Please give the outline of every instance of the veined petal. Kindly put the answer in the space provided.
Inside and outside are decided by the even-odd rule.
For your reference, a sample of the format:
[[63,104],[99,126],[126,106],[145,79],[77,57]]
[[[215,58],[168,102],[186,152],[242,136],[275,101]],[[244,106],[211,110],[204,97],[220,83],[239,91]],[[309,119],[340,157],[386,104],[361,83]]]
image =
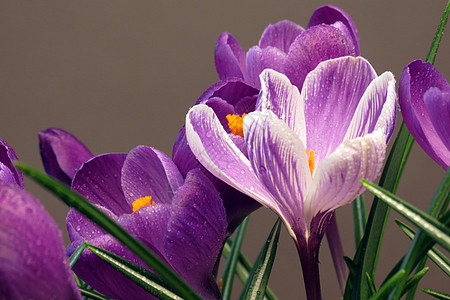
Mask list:
[[259,48],[265,48],[271,46],[279,49],[285,53],[288,53],[290,46],[298,35],[302,33],[305,29],[299,25],[291,21],[287,20],[283,20],[276,23],[268,25],[264,31],[259,42]]
[[[258,95],[259,91],[253,87],[242,81],[242,79],[235,78],[224,81],[220,81],[212,85],[204,92],[202,94],[197,101],[196,104],[203,104],[210,99],[215,97],[220,98],[224,100],[231,105],[235,106],[244,98],[253,96]],[[242,112],[239,113],[242,114]]]
[[305,146],[295,133],[290,129],[286,123],[280,120],[271,110],[260,112],[253,112],[244,118],[244,134],[248,147],[248,151],[249,159],[258,177],[271,193],[277,201],[279,208],[276,212],[286,220],[291,227],[304,229],[304,222],[303,215],[304,209],[303,204],[312,181],[311,172],[308,162]]
[[242,48],[237,40],[229,33],[224,32],[219,36],[215,46],[215,59],[216,69],[221,80],[229,79],[235,77],[243,79],[246,79],[245,56],[245,52]]
[[307,135],[307,149],[315,151],[316,159],[317,164],[336,149],[343,141],[361,98],[372,80],[376,77],[376,73],[368,62],[364,58],[347,56],[322,62],[312,71],[308,74],[301,92],[305,107],[305,111]]
[[17,170],[14,166],[13,163],[18,160],[18,158],[13,148],[10,147],[7,142],[0,138],[0,164],[2,164],[0,168],[0,180],[7,181],[18,185],[23,188],[24,186],[24,182],[22,173]]
[[84,162],[93,156],[87,147],[71,134],[63,130],[55,128],[49,128],[49,129],[39,132],[39,142],[41,157],[45,169],[48,174],[69,185],[70,185],[76,171],[81,165]]
[[261,84],[261,92],[256,106],[256,110],[270,110],[280,119],[284,121],[289,127],[293,131],[297,134],[301,141],[306,145],[306,130],[304,108],[304,103],[300,95],[298,88],[290,83],[289,79],[283,74],[270,70],[265,70],[260,74]]
[[353,42],[355,46],[355,55],[360,56],[358,31],[356,25],[349,14],[348,14],[343,10],[338,7],[330,5],[326,5],[316,9],[310,19],[308,25],[308,29],[313,26],[323,24],[327,24],[331,25],[337,22],[341,22],[347,27],[352,38]]
[[170,204],[174,193],[167,177],[166,172],[162,163],[154,149],[146,146],[138,146],[129,152],[124,162],[121,174],[121,183],[124,195],[127,202],[130,206],[136,200],[142,197],[151,196],[154,203]]
[[310,28],[298,36],[291,46],[282,72],[290,79],[291,83],[297,86],[301,90],[305,79],[308,73],[314,69],[320,62],[339,57],[350,55],[355,56],[356,53],[351,36],[347,35],[339,29],[331,25],[318,25]]
[[381,129],[389,139],[393,131],[395,125],[396,111],[396,103],[395,80],[393,74],[389,72],[386,72],[381,75],[372,81],[364,93],[357,107],[347,131],[344,140],[350,140],[358,137],[363,136],[376,130]]
[[178,273],[184,278],[206,299],[215,299],[220,298],[220,293],[213,275],[213,269],[226,237],[227,219],[224,207],[217,191],[207,178],[200,170],[196,169],[189,172],[185,183],[176,194],[172,206],[172,214],[167,227],[167,234],[164,240],[164,246],[167,259]]
[[116,215],[119,216],[123,214],[132,212],[131,205],[125,199],[121,185],[121,170],[126,157],[125,153],[111,153],[96,156],[85,162],[77,171],[72,182],[72,189],[76,191],[88,199],[91,203],[100,205],[108,209]]
[[305,218],[307,223],[311,221],[313,217],[319,213],[324,213],[342,206],[350,202],[357,196],[362,193],[364,189],[359,182],[361,178],[372,181],[379,175],[384,160],[386,148],[386,137],[382,130],[378,130],[365,136],[343,142],[332,154],[327,157],[319,164],[305,202]]
[[6,182],[17,185],[17,182],[15,177],[11,169],[1,162],[0,163],[0,181]]
[[212,174],[233,187],[268,207],[272,207],[276,206],[274,199],[261,183],[253,170],[249,161],[231,140],[214,113],[212,109],[205,105],[200,104],[191,108],[186,117],[186,136],[190,147],[199,162]]
[[285,62],[287,55],[286,53],[279,49],[271,46],[265,48],[261,48],[257,46],[253,46],[247,53],[247,68],[248,80],[254,87],[258,88],[260,87],[259,74],[265,69],[272,69],[278,71],[282,71],[283,66]]
[[0,182],[0,294],[2,299],[49,299],[49,295],[54,299],[81,300],[81,296],[71,273],[65,251],[61,233],[54,221],[37,199],[18,186],[4,182]]
[[450,121],[450,91],[442,91],[437,88],[432,87],[425,93],[424,97],[424,101],[431,121],[434,127],[435,131],[447,148],[447,153],[446,157],[448,158],[450,163]]

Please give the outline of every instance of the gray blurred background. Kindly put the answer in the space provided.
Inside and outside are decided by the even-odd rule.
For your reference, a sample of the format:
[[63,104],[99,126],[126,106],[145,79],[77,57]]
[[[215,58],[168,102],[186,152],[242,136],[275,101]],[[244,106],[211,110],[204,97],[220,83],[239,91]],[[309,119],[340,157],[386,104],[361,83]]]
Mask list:
[[[177,132],[184,122],[186,112],[205,89],[218,80],[214,64],[214,46],[218,35],[225,30],[232,33],[246,50],[257,43],[265,27],[282,19],[289,19],[305,27],[314,9],[329,2],[319,1],[130,1],[10,1],[0,0],[0,136],[14,148],[22,161],[42,169],[38,148],[37,132],[50,127],[59,127],[71,132],[86,144],[94,154],[109,152],[127,152],[137,145],[143,144],[158,148],[170,155]],[[415,58],[425,58],[447,1],[382,1],[335,1],[331,4],[339,6],[350,14],[358,27],[362,56],[368,59],[379,74],[390,69],[398,80],[405,65]],[[423,209],[427,206],[444,173],[416,144],[411,155],[397,194]],[[301,299],[305,297],[300,266],[295,247],[287,232],[283,230],[277,257],[269,284],[281,299]],[[376,278],[378,285],[393,265],[405,252],[409,242],[392,221],[399,216],[391,212]],[[253,262],[275,220],[274,214],[265,209],[259,209],[251,218],[243,250]],[[325,238],[321,250],[321,274],[324,299],[339,299],[339,291],[327,244]],[[66,243],[65,222],[66,206],[28,180],[26,188],[39,197],[63,230]],[[353,256],[354,249],[351,205],[338,210],[337,215],[346,255]],[[435,65],[446,78],[450,80],[450,37],[444,35]],[[450,293],[449,281],[439,269],[433,268],[420,285]],[[418,291],[417,299],[431,299]],[[368,208],[373,199],[369,195]]]

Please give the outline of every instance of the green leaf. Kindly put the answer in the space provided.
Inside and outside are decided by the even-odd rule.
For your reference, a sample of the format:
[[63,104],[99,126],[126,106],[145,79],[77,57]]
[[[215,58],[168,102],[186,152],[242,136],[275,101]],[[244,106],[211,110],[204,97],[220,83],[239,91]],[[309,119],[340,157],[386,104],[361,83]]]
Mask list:
[[113,236],[131,250],[166,281],[168,285],[172,287],[182,297],[188,299],[202,299],[191,287],[168,266],[163,262],[150,250],[144,245],[133,237],[122,227],[79,194],[73,191],[66,185],[27,165],[16,161],[15,166],[39,184],[49,190],[58,197],[66,204],[74,208],[84,215],[100,227]]
[[376,287],[374,282],[371,276],[367,273],[366,274],[367,282],[370,294],[370,295],[374,295],[376,292]]
[[354,222],[355,244],[357,248],[364,234],[365,229],[366,227],[367,219],[365,207],[365,203],[364,196],[360,194],[353,202],[353,210]]
[[[403,276],[405,276],[405,272],[404,270],[400,270],[395,274],[386,282],[381,286],[379,290],[374,293],[369,299],[372,300],[377,300],[386,299],[387,296],[396,285],[398,281],[402,279]],[[367,276],[369,276],[368,273]]]
[[450,295],[446,294],[442,292],[435,291],[430,289],[422,289],[422,291],[432,296],[433,296],[438,299],[446,300],[450,300]]
[[[436,220],[429,215],[405,201],[382,188],[377,186],[374,184],[362,179],[361,182],[367,189],[399,213],[417,226],[448,251],[450,251],[450,230],[446,225]],[[450,216],[450,214],[447,214],[442,217]],[[444,219],[450,219],[449,217]]]
[[86,247],[87,245],[86,241],[82,243],[77,247],[77,248],[72,254],[69,259],[70,267],[70,268],[74,268],[73,267],[82,253]]
[[87,244],[87,248],[100,258],[109,264],[121,273],[133,281],[138,285],[155,296],[162,300],[183,299],[177,295],[163,282],[162,278],[158,275],[136,264],[108,251],[89,244]]
[[242,293],[240,297],[241,300],[246,299],[263,299],[273,264],[275,257],[280,233],[281,227],[281,220],[277,219],[255,263],[251,271],[248,279],[245,285]]
[[411,288],[415,288],[418,284],[418,283],[425,275],[428,272],[429,268],[427,267],[424,268],[420,270],[422,271],[417,272],[413,277],[408,280],[407,281],[404,290],[402,291],[402,295],[409,291]]
[[[432,247],[427,253],[428,257],[444,272],[450,277],[450,259],[448,258],[440,251],[435,247]],[[408,226],[402,222],[398,220],[395,220],[395,221],[406,235],[411,239],[413,239],[415,234],[415,231]]]
[[[236,274],[241,282],[245,285],[247,281],[250,272],[253,266],[252,265],[242,252],[239,252],[239,256],[237,265],[236,266]],[[224,247],[222,253],[226,260],[229,257],[232,241],[229,237],[225,242]],[[270,300],[278,300],[278,299],[268,285],[265,292],[265,299]]]
[[245,232],[249,219],[247,216],[239,226],[236,231],[236,236],[232,244],[230,254],[227,260],[223,273],[222,278],[223,278],[222,295],[223,300],[227,300],[230,299],[232,290],[234,277],[237,263],[241,246],[244,238]]
[[79,287],[79,289],[81,293],[81,295],[90,298],[88,299],[99,300],[113,300],[113,299],[103,295],[93,290],[90,290],[85,288]]
[[435,59],[442,37],[448,18],[450,9],[450,2],[449,0],[445,9],[439,25],[434,38],[427,56],[426,61],[431,63],[434,64]]

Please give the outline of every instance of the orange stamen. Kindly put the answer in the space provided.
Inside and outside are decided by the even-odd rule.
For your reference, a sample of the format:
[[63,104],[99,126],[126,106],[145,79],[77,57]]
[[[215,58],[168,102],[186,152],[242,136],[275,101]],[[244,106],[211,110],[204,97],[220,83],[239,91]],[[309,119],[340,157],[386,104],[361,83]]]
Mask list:
[[139,198],[132,203],[133,209],[133,213],[134,213],[141,208],[144,207],[151,205],[155,205],[155,201],[150,200],[153,198],[150,196],[147,196]]
[[310,170],[311,174],[311,178],[313,176],[313,172],[315,167],[315,152],[312,150],[310,150],[306,149],[306,153],[308,156],[308,163]]
[[243,137],[244,136],[243,131],[243,119],[246,115],[245,113],[240,116],[235,114],[231,115],[231,114],[226,115],[226,117],[228,121],[228,125],[230,129],[232,134],[238,135]]

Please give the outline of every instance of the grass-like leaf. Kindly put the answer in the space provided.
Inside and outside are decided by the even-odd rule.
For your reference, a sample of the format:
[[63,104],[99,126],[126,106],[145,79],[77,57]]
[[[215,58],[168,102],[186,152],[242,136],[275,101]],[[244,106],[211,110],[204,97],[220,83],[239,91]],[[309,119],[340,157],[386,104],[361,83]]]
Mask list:
[[109,264],[118,271],[133,281],[138,285],[155,296],[162,300],[183,299],[175,294],[163,281],[160,276],[144,268],[113,253],[95,246],[87,244],[87,248],[100,258]]
[[73,267],[84,250],[86,248],[87,244],[86,242],[82,242],[77,248],[71,255],[69,259],[70,268],[74,268]]
[[[413,223],[448,251],[450,251],[450,230],[447,225],[436,220],[429,215],[405,201],[382,188],[372,183],[362,179],[361,182],[367,189],[403,216]],[[450,215],[449,213],[443,216],[448,221],[446,217]]]
[[404,276],[405,276],[405,272],[404,270],[400,270],[395,274],[386,282],[381,286],[379,290],[374,293],[373,294],[369,299],[372,300],[379,300],[386,299],[387,296],[392,290],[396,285],[399,280]]
[[[408,280],[407,281],[404,290],[402,291],[402,295],[408,292],[411,288],[415,288],[418,284],[418,283],[425,275],[428,272],[429,268],[427,267],[425,267],[414,275],[413,277]],[[404,271],[403,269],[402,271]]]
[[445,293],[436,291],[429,289],[422,289],[422,291],[438,299],[446,300],[450,300],[450,295],[449,295]]
[[365,200],[363,195],[359,195],[353,202],[353,208],[354,224],[355,242],[356,248],[358,247],[361,240],[364,234],[365,229],[366,227],[367,219],[365,207]]
[[113,300],[113,299],[103,295],[93,290],[88,289],[80,287],[79,288],[79,289],[83,297],[84,296],[88,298],[88,299],[97,300]]
[[188,299],[202,299],[192,288],[169,267],[163,262],[150,250],[144,245],[133,237],[122,227],[79,194],[71,190],[68,186],[29,166],[20,162],[16,162],[15,166],[39,184],[49,190],[68,205],[74,208],[84,215],[100,227],[113,236],[131,250],[166,281],[168,285],[172,287],[181,297]]
[[366,274],[367,282],[369,291],[371,296],[375,294],[376,292],[376,287],[373,279],[367,272]]
[[238,262],[239,254],[242,244],[247,226],[250,217],[246,217],[242,223],[238,227],[235,234],[235,239],[234,239],[231,247],[230,254],[226,262],[222,277],[223,281],[222,292],[222,296],[223,300],[229,300],[231,296],[236,267]]
[[[237,275],[239,279],[244,285],[247,281],[248,277],[253,266],[252,265],[242,252],[240,252],[239,255],[238,262],[236,266],[236,270],[235,274]],[[224,245],[222,253],[226,260],[229,256],[232,242],[231,238],[227,239]],[[278,299],[274,293],[270,288],[271,287],[267,286],[264,297],[264,299],[271,300],[278,300]]]
[[246,300],[251,299],[263,299],[275,257],[276,252],[281,228],[281,220],[277,219],[264,245],[261,250],[259,255],[251,271],[240,297],[241,300],[246,299]]

